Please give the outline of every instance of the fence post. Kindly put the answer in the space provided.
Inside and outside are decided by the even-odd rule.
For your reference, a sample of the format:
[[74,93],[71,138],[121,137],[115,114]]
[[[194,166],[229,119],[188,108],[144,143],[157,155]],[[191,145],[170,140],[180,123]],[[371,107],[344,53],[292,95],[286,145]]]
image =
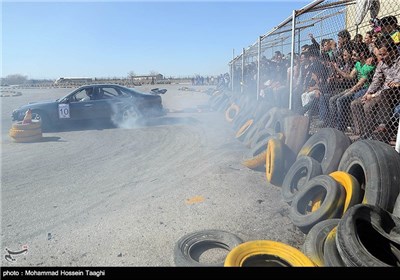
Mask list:
[[400,153],[400,121],[399,119],[399,124],[398,131],[396,139],[396,143],[395,148],[398,153]]
[[231,77],[230,75],[231,81],[231,90],[233,94],[234,91],[234,80],[235,64],[235,52],[233,48],[233,53],[231,67]]
[[241,69],[242,67],[241,71],[242,69],[241,78],[241,92],[243,95],[244,89],[244,64],[245,58],[244,60],[245,52],[245,48],[243,48],[242,55],[242,65]]
[[290,72],[290,76],[289,103],[289,110],[293,109],[292,108],[292,104],[293,86],[293,79],[294,67],[295,47],[295,31],[296,23],[295,25],[296,17],[296,10],[293,10],[292,13],[292,30],[291,39],[292,43],[291,48],[291,62],[290,60],[291,67]]
[[257,78],[256,95],[256,99],[258,102],[259,97],[260,87],[260,78],[261,56],[261,46],[262,36],[259,36],[258,43],[258,61],[257,74]]

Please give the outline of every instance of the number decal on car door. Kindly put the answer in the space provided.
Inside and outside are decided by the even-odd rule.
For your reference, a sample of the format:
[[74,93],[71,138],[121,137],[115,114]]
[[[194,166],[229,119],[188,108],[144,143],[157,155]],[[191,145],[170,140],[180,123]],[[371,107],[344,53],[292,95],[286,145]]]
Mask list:
[[64,118],[62,119],[69,118],[70,118],[70,111],[69,104],[59,104],[58,106],[59,118]]

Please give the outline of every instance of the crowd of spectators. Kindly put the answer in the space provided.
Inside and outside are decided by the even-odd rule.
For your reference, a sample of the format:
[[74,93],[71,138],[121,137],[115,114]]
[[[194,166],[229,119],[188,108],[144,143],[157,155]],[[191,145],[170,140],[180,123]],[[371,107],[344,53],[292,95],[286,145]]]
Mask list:
[[[270,60],[263,56],[260,62],[260,86],[259,97],[278,107],[289,107],[289,84],[291,72],[293,75],[292,108],[300,114],[306,115],[314,120],[317,127],[333,127],[345,132],[351,133],[363,139],[374,139],[386,142],[390,142],[396,135],[398,124],[398,117],[394,116],[396,106],[400,105],[400,29],[396,16],[387,16],[380,19],[371,19],[371,29],[364,34],[356,34],[352,39],[349,30],[343,30],[337,33],[337,42],[331,38],[323,38],[320,43],[309,33],[310,43],[302,46],[300,54],[294,54],[294,60],[293,72],[290,68],[290,53],[286,56],[277,50]],[[256,92],[257,68],[257,62],[252,62],[244,66],[243,83],[239,84],[241,75],[237,75],[233,82],[236,89],[241,86],[244,92]],[[240,73],[241,69],[237,68],[234,73]]]

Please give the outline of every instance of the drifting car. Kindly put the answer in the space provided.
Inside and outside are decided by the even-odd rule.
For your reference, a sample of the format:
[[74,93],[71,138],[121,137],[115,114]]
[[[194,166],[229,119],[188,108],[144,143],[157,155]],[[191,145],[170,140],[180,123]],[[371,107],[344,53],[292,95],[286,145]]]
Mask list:
[[57,125],[79,121],[110,121],[115,124],[121,123],[128,120],[138,120],[144,118],[158,117],[166,114],[162,104],[162,100],[159,94],[164,94],[166,89],[161,90],[159,89],[152,90],[148,93],[142,92],[135,89],[113,84],[95,84],[89,85],[81,86],[65,96],[59,99],[50,101],[32,102],[22,106],[12,112],[12,121],[22,121],[27,110],[31,108],[32,114],[32,119],[41,121],[43,131],[49,130]]

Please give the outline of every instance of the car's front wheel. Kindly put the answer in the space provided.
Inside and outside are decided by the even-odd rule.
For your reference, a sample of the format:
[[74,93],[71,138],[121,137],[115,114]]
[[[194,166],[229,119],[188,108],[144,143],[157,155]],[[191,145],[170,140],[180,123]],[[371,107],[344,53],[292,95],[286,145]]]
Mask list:
[[36,120],[41,122],[41,125],[42,131],[47,131],[51,130],[52,126],[51,120],[49,118],[47,114],[41,111],[34,111],[36,110],[32,111],[32,120]]

